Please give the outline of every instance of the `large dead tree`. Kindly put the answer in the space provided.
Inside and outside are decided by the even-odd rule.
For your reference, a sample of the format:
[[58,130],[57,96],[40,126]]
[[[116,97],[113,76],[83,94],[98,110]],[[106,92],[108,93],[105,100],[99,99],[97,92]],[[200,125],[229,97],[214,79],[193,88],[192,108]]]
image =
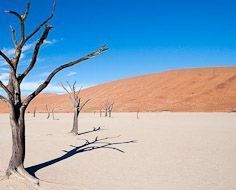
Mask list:
[[[47,37],[50,31],[54,27],[48,25],[49,21],[53,18],[55,10],[56,4],[54,0],[54,2],[52,11],[49,17],[44,20],[31,32],[27,33],[25,29],[25,22],[28,16],[31,4],[29,0],[28,1],[26,8],[23,14],[21,14],[15,11],[4,11],[14,16],[19,20],[20,24],[20,32],[17,36],[15,30],[12,26],[11,28],[11,32],[13,43],[15,48],[15,52],[13,57],[9,57],[2,51],[0,51],[0,55],[5,61],[8,65],[10,69],[9,74],[9,80],[7,85],[0,80],[0,86],[5,92],[4,94],[0,95],[0,99],[8,103],[10,112],[10,123],[12,131],[12,153],[6,175],[9,176],[12,174],[14,174],[22,178],[23,177],[26,179],[31,180],[35,183],[39,183],[38,179],[35,178],[31,175],[24,169],[25,151],[25,112],[27,108],[31,101],[43,91],[48,85],[56,74],[64,69],[72,66],[87,60],[96,56],[108,49],[109,48],[103,47],[83,57],[73,61],[64,64],[56,68],[49,74],[44,82],[43,82],[29,95],[26,98],[22,99],[21,90],[21,83],[25,78],[32,70],[36,64],[39,51]],[[38,36],[38,33],[42,31],[42,33],[39,38],[34,48],[31,60],[28,66],[22,73],[18,73],[18,69],[20,65],[20,60],[22,53],[23,49],[32,38]]]
[[68,82],[67,83],[69,88],[67,88],[61,83],[62,88],[68,93],[70,99],[72,104],[73,104],[74,112],[73,126],[71,132],[72,134],[77,135],[78,135],[78,117],[81,111],[84,107],[90,100],[90,99],[87,100],[82,103],[81,100],[80,93],[81,89],[77,90],[76,87],[76,80],[73,85],[69,85],[71,84]]

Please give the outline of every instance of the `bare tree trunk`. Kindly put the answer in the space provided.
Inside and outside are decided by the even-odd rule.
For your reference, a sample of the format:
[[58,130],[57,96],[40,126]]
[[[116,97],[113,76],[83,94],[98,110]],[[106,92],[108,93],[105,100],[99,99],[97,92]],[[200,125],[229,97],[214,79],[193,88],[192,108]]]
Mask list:
[[71,131],[71,133],[75,134],[73,135],[78,135],[78,118],[80,111],[76,108],[75,107],[74,112],[73,127]]
[[10,121],[12,132],[12,154],[7,171],[7,175],[9,176],[12,172],[17,170],[18,168],[23,166],[23,164],[25,156],[25,131],[24,114],[22,114],[14,112],[15,113],[10,112]]
[[36,115],[36,108],[35,106],[33,113],[33,117],[37,116]]
[[109,110],[109,117],[111,117],[112,110]]
[[50,117],[50,110],[46,104],[46,109],[48,114],[47,117],[48,120]]
[[108,112],[106,108],[105,113],[105,117],[109,116],[108,115]]
[[52,109],[52,114],[53,120],[57,120],[59,119],[56,119],[54,113],[54,109]]
[[100,110],[100,117],[102,117],[102,110]]
[[50,118],[50,112],[48,112],[47,120],[48,119]]
[[39,184],[39,180],[30,175],[25,169],[24,167],[25,153],[25,111],[21,109],[18,108],[18,106],[14,106],[13,110],[10,111],[10,123],[12,131],[12,153],[11,157],[6,173],[7,176],[11,176],[9,175],[16,173],[29,180],[34,182],[35,184]]
[[137,119],[139,119],[139,112],[137,112]]

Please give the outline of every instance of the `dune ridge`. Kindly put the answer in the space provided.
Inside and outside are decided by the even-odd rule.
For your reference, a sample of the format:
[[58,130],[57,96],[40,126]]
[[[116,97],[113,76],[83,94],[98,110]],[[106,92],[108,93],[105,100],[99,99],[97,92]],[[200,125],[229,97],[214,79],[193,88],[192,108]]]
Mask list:
[[[114,111],[119,112],[134,112],[138,111],[143,112],[170,111],[179,112],[221,112],[231,111],[236,109],[236,67],[219,67],[205,68],[187,69],[173,70],[152,74],[139,76],[113,81],[85,89],[81,91],[82,100],[91,99],[84,110],[86,112],[92,112],[100,110],[105,101],[114,101]],[[46,112],[45,104],[55,108],[55,112],[72,112],[73,110],[67,94],[60,95],[54,94],[41,94],[31,103],[27,111],[31,113],[36,106],[38,112]],[[8,112],[8,109],[5,103],[0,102],[0,112]]]

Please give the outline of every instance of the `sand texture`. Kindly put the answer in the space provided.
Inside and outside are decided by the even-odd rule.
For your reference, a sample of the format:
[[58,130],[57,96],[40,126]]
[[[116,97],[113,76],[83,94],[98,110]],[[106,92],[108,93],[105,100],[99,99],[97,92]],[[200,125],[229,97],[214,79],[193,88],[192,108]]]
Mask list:
[[[73,136],[68,133],[72,126],[72,114],[55,114],[59,120],[46,120],[46,114],[37,114],[34,119],[31,114],[26,116],[26,140],[27,148],[25,166],[41,180],[40,187],[33,186],[20,179],[12,178],[0,181],[0,190],[30,190],[34,189],[53,190],[147,190],[236,190],[236,113],[165,113],[140,113],[140,119],[136,120],[136,113],[115,113],[112,118],[100,118],[99,114],[87,113],[81,114],[79,121],[79,128],[81,135]],[[8,114],[0,114],[0,174],[2,177],[7,166],[11,152],[11,138]],[[101,126],[101,130],[93,131],[93,128]],[[93,143],[97,136],[98,141]]]

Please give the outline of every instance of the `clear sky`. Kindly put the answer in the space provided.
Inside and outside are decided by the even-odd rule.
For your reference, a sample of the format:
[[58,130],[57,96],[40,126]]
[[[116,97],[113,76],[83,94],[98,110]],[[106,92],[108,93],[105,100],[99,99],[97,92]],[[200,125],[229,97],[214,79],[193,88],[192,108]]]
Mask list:
[[[105,44],[111,49],[100,56],[89,61],[68,69],[59,74],[53,81],[51,87],[46,91],[60,92],[61,90],[58,85],[58,81],[72,81],[77,80],[79,84],[84,87],[122,78],[145,74],[153,73],[172,69],[202,67],[217,66],[229,66],[236,65],[236,0],[222,0],[89,0],[58,0],[55,18],[49,23],[55,27],[49,36],[47,43],[43,48],[40,54],[37,66],[31,74],[24,82],[24,92],[29,91],[38,85],[46,76],[50,70],[63,63],[87,54]],[[8,9],[19,10],[23,11],[27,0],[1,0],[0,5],[0,48],[11,54],[12,45],[9,30],[9,25],[11,24],[18,28],[19,24],[15,18],[3,12],[3,10]],[[32,31],[35,26],[49,15],[52,7],[53,0],[32,0],[32,5],[29,17],[27,21],[27,28],[26,33]],[[28,46],[24,54],[20,71],[24,69],[29,61],[35,39]],[[5,64],[0,64],[0,79],[5,80],[7,76]]]

